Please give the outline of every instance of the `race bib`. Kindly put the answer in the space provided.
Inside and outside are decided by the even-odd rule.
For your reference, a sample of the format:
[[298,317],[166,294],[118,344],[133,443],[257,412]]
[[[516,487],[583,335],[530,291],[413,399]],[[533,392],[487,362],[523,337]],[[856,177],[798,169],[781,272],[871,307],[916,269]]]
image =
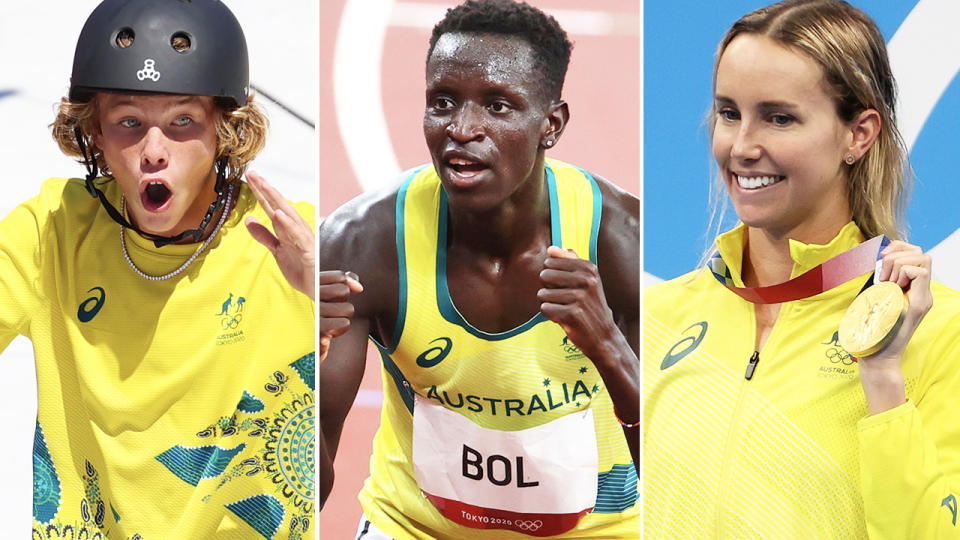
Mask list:
[[519,431],[506,432],[480,427],[462,415],[415,394],[413,429],[413,457],[416,480],[423,493],[446,518],[464,526],[481,529],[506,529],[534,536],[552,536],[572,529],[595,505],[598,486],[598,454],[592,409],[588,408],[562,417],[543,425]]

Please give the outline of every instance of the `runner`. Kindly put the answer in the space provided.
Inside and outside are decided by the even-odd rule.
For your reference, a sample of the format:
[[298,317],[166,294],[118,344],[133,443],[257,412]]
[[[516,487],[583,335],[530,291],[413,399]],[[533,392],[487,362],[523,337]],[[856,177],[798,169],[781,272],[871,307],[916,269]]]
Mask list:
[[156,2],[148,0],[106,0],[93,11],[79,35],[68,97],[62,99],[52,132],[62,150],[87,165],[86,179],[49,179],[38,196],[15,208],[0,224],[0,341],[5,347],[17,333],[31,338],[36,356],[39,408],[34,447],[33,538],[313,538],[315,512],[313,442],[314,393],[314,209],[308,204],[291,205],[259,175],[243,172],[265,143],[266,120],[249,94],[247,50],[243,32],[233,15],[220,1]]
[[359,497],[365,513],[357,533],[362,538],[516,538],[553,535],[572,538],[633,537],[639,533],[639,507],[636,483],[639,446],[638,299],[639,200],[578,167],[545,158],[545,152],[557,144],[570,116],[561,92],[571,45],[555,20],[529,5],[503,0],[468,1],[450,11],[434,29],[427,56],[424,134],[433,163],[406,173],[399,187],[388,193],[363,195],[336,211],[320,227],[320,268],[355,270],[364,290],[348,297],[345,274],[333,271],[328,281],[341,289],[335,303],[351,302],[356,310],[345,334],[333,340],[319,374],[322,453],[335,455],[344,419],[354,399],[363,371],[368,337],[378,346],[383,362],[384,408],[371,459],[371,475]]
[[[930,279],[931,258],[901,239],[910,164],[894,122],[896,94],[883,36],[868,15],[838,0],[789,0],[747,14],[730,28],[720,43],[714,70],[714,105],[710,123],[713,152],[722,182],[742,224],[716,238],[716,253],[705,267],[644,291],[644,535],[650,538],[953,538],[958,536],[956,499],[960,472],[960,423],[952,415],[960,381],[954,360],[960,352],[960,294]],[[862,308],[850,307],[860,292],[884,296]],[[841,329],[851,325],[854,337],[872,337],[875,345],[862,347]],[[886,316],[891,332],[877,331]]]

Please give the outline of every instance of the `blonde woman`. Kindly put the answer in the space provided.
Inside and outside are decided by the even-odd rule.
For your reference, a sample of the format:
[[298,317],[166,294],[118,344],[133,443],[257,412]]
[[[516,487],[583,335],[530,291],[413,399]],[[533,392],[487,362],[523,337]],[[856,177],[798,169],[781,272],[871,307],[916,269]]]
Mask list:
[[[719,177],[742,224],[716,238],[717,253],[705,268],[648,289],[645,294],[644,375],[645,534],[651,538],[739,537],[762,538],[935,538],[956,536],[958,480],[960,476],[960,422],[949,413],[960,386],[960,371],[950,364],[960,353],[960,294],[930,280],[931,257],[901,239],[909,167],[895,124],[895,87],[882,36],[868,15],[837,0],[789,0],[756,11],[738,20],[722,39],[716,56],[711,136]],[[876,282],[894,282],[904,291],[908,307],[890,342],[877,353],[855,358],[838,343],[838,324],[855,297]],[[885,235],[891,241],[858,247],[876,235]]]

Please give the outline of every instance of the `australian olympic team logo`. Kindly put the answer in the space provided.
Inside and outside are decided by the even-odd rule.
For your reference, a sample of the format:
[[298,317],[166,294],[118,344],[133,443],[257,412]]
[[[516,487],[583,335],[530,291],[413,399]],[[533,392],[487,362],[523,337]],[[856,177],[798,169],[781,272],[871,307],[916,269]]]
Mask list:
[[234,302],[234,294],[231,292],[226,300],[221,304],[221,310],[217,315],[222,317],[221,322],[224,330],[233,329],[237,328],[242,320],[242,314],[243,306],[246,300],[244,297],[240,296]]
[[144,60],[144,64],[143,69],[137,71],[136,74],[137,78],[141,81],[148,79],[153,80],[151,81],[156,82],[161,78],[161,73],[156,70],[156,65],[155,60],[149,58]]
[[853,365],[856,361],[838,342],[838,332],[834,331],[831,337],[825,341],[820,343],[824,348],[824,358],[830,362],[821,361],[817,367],[817,377],[823,379],[848,380],[856,376],[857,370]]
[[826,342],[820,343],[823,345],[829,345],[825,352],[825,356],[831,363],[840,364],[847,366],[854,364],[856,362],[851,355],[838,344],[838,332],[834,332],[832,338]]
[[219,323],[223,333],[217,336],[217,344],[222,345],[239,342],[244,340],[243,332],[240,328],[243,318],[243,311],[246,298],[242,296],[235,296],[231,291],[228,296],[222,303],[219,311],[216,315],[219,319]]
[[568,336],[564,336],[561,343],[561,347],[565,355],[565,360],[570,360],[579,359],[584,357],[584,355],[576,345],[570,340]]

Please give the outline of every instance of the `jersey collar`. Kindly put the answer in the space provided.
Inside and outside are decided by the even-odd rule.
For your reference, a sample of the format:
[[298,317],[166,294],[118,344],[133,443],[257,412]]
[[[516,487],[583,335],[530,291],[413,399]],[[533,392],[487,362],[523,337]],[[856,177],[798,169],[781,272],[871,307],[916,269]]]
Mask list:
[[[793,239],[789,240],[790,255],[794,262],[793,268],[791,272],[791,279],[802,274],[833,257],[863,242],[865,238],[856,224],[850,220],[828,244],[807,244]],[[743,253],[747,238],[747,226],[741,222],[737,227],[718,236],[715,241],[719,253],[726,267],[726,273],[733,281],[733,285],[743,288],[742,271]]]

